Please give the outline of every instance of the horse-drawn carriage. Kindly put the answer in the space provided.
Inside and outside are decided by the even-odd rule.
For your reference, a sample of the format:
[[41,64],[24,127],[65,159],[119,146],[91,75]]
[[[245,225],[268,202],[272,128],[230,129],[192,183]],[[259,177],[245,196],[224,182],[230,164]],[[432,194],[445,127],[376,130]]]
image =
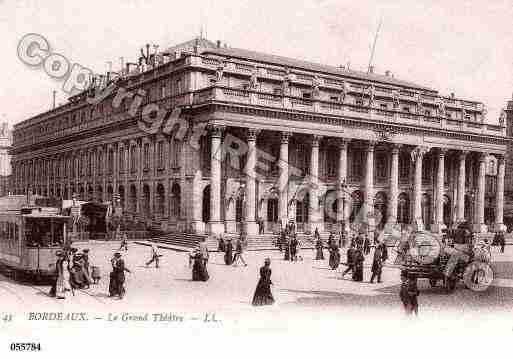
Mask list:
[[439,239],[429,232],[412,232],[407,240],[400,242],[398,250],[398,263],[403,271],[420,279],[428,279],[431,286],[436,287],[440,281],[447,294],[453,292],[458,281],[462,279],[466,286],[473,285],[480,285],[490,280],[490,268],[489,264],[491,260],[489,246],[483,243],[474,243],[471,232],[465,223],[448,233],[448,241]]

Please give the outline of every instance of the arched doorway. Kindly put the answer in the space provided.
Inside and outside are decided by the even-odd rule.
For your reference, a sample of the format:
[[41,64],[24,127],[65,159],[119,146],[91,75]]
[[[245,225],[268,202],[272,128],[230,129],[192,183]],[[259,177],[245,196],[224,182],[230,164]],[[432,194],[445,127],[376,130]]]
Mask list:
[[93,191],[94,192],[92,187],[90,186],[88,186],[88,196],[87,200],[89,201],[93,201],[94,199],[94,195]]
[[422,221],[424,225],[424,228],[428,230],[430,229],[432,220],[431,219],[431,199],[429,195],[427,194],[423,194],[421,200],[421,211]]
[[374,206],[375,224],[379,230],[383,229],[386,223],[387,219],[387,211],[388,201],[387,196],[385,192],[378,192],[375,197],[374,202]]
[[402,224],[409,224],[410,222],[409,214],[410,210],[410,202],[408,194],[404,192],[399,195],[398,199],[397,218],[397,223]]
[[464,216],[465,220],[469,223],[473,223],[474,204],[469,194],[465,194],[464,201]]
[[160,216],[164,216],[165,208],[165,190],[164,186],[160,183],[158,184],[157,185],[156,191],[156,195],[155,212]]
[[446,226],[449,227],[451,223],[451,202],[450,198],[446,195],[444,195],[443,198],[443,221]]
[[274,224],[278,222],[278,198],[272,197],[268,199],[267,206],[267,221],[270,223]]
[[362,208],[363,202],[363,194],[361,191],[357,190],[351,193],[351,213],[349,219],[350,223],[358,222],[361,218],[361,214],[360,212]]
[[102,201],[103,203],[103,190],[102,186],[98,186],[97,188],[96,201],[101,203]]
[[108,185],[107,190],[107,201],[108,201],[112,202],[113,198],[113,189],[111,185]]
[[[309,221],[309,213],[310,199],[309,192],[305,191],[303,196],[298,196],[298,200],[296,202],[296,230],[301,232],[304,231],[305,226]],[[283,227],[287,225],[287,223],[283,223]]]
[[486,196],[485,201],[484,216],[485,224],[489,225],[495,222],[495,218],[494,197],[490,196]]
[[329,231],[334,230],[334,224],[336,223],[337,217],[338,205],[337,192],[334,190],[328,190],[324,196],[323,207],[323,212],[324,230]]
[[207,224],[210,220],[210,196],[211,198],[210,189],[210,185],[207,185],[203,191],[202,206],[202,221]]
[[120,202],[122,209],[125,209],[125,189],[123,185],[120,185],[118,188],[118,194]]
[[135,185],[131,185],[130,187],[129,198],[129,210],[134,213],[136,213],[137,209],[137,190]]
[[146,184],[143,185],[142,198],[142,204],[143,210],[142,212],[144,217],[148,218],[150,215],[150,189],[148,185]]
[[180,186],[178,183],[174,183],[171,189],[171,216],[174,220],[178,220],[180,217],[181,195],[181,191]]

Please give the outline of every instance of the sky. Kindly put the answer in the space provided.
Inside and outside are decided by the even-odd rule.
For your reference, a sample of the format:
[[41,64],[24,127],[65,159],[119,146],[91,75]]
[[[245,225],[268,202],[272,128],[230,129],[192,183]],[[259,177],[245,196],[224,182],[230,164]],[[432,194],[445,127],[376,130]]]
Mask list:
[[321,0],[303,1],[192,0],[182,1],[162,0],[54,1],[0,0],[0,34],[3,46],[0,64],[0,120],[14,124],[52,107],[52,91],[57,90],[57,103],[64,103],[67,96],[62,90],[62,82],[51,79],[41,68],[31,68],[21,62],[16,51],[18,43],[26,33],[38,33],[48,40],[53,51],[62,54],[72,63],[78,63],[99,72],[105,72],[111,60],[115,71],[120,67],[120,56],[127,61],[137,60],[139,49],[147,43],[158,44],[162,49],[198,36],[201,28],[208,39],[221,41],[229,46],[243,48],[332,65],[350,64],[351,69],[366,71],[369,61],[373,40],[381,18],[382,24],[377,41],[373,63],[378,74],[389,70],[398,78],[436,89],[444,96],[454,92],[456,97],[484,102],[488,109],[487,123],[497,123],[500,110],[513,95],[513,5],[511,0],[467,1],[386,0],[372,1]]

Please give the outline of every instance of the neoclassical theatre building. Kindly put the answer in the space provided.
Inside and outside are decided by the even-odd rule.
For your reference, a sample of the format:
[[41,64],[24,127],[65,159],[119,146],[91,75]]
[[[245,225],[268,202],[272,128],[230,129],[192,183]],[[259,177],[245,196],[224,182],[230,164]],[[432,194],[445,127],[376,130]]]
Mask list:
[[[371,69],[366,73],[229,47],[198,38],[150,56],[152,62],[125,69],[116,81],[116,89],[101,102],[90,104],[90,91],[70,97],[68,103],[16,124],[13,136],[12,162],[16,193],[32,192],[68,200],[74,192],[85,200],[110,201],[114,193],[120,195],[124,215],[159,225],[163,230],[200,233],[237,233],[242,230],[253,236],[258,232],[258,222],[263,221],[266,234],[275,231],[283,224],[294,220],[298,231],[327,231],[359,221],[381,227],[386,222],[408,224],[436,232],[464,221],[470,222],[476,231],[483,232],[503,228],[504,156],[509,139],[504,126],[485,123],[486,110],[482,103],[441,95],[435,90],[400,80],[388,72],[380,76]],[[181,125],[168,131],[144,131],[140,114],[149,103],[169,112],[179,107]],[[131,95],[116,99],[120,89]]]

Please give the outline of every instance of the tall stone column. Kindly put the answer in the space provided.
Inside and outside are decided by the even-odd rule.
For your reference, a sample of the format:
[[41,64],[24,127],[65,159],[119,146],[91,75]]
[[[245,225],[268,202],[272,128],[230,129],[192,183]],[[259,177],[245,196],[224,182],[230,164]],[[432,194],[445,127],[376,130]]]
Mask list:
[[279,218],[281,222],[283,227],[287,224],[288,218],[288,183],[289,179],[288,152],[289,141],[291,134],[290,132],[283,132],[281,135],[280,156],[279,163],[280,170],[279,179]]
[[415,161],[414,172],[414,192],[413,223],[416,227],[417,230],[424,230],[424,225],[422,219],[421,191],[422,189],[422,164],[424,155],[427,151],[427,149],[423,147],[416,147],[412,153],[412,157]]
[[320,211],[319,206],[319,142],[322,137],[320,136],[314,135],[312,139],[311,145],[310,168],[310,175],[311,185],[309,193],[310,198],[309,215],[309,221],[310,229],[312,233],[313,233],[317,227],[319,231],[323,231],[324,229],[321,225]]
[[503,223],[504,199],[504,190],[505,168],[505,159],[503,155],[499,155],[498,158],[497,179],[496,190],[495,222],[494,231],[505,231],[506,227]]
[[399,144],[393,144],[391,151],[391,160],[390,183],[390,201],[388,214],[387,223],[392,225],[397,223],[397,216],[399,189],[399,156],[401,145]]
[[349,208],[347,188],[347,155],[349,140],[345,139],[339,139],[338,143],[339,149],[339,155],[338,178],[338,193],[337,197],[338,201],[337,208],[337,223],[344,224],[344,228],[339,228],[342,230],[347,230],[349,225]]
[[363,220],[368,223],[370,229],[374,227],[374,210],[373,206],[374,198],[373,199],[374,193],[374,149],[377,142],[369,141],[366,150],[366,165],[365,186],[364,190],[365,194],[363,207],[362,208],[364,212]]
[[434,232],[441,233],[442,229],[446,228],[444,221],[443,215],[444,201],[445,169],[445,159],[446,149],[440,148],[438,152],[438,166],[437,170],[436,191],[435,219],[435,222],[432,229]]
[[221,220],[221,161],[222,157],[221,142],[222,135],[224,128],[220,126],[213,126],[211,129],[211,166],[210,205],[210,231],[214,234],[220,234],[224,232],[224,224]]
[[258,227],[256,221],[256,171],[255,171],[257,160],[257,136],[260,130],[248,129],[247,134],[247,142],[248,148],[246,168],[245,167],[246,180],[245,223],[245,230],[248,235],[256,235],[258,232]]
[[462,151],[459,155],[458,161],[459,167],[458,173],[457,192],[457,222],[461,222],[465,221],[465,186],[466,166],[465,162],[468,151]]
[[481,233],[487,232],[487,227],[484,222],[485,193],[486,164],[487,153],[481,153],[479,156],[479,167],[477,183],[477,194],[476,201],[477,209],[475,217],[474,231]]

